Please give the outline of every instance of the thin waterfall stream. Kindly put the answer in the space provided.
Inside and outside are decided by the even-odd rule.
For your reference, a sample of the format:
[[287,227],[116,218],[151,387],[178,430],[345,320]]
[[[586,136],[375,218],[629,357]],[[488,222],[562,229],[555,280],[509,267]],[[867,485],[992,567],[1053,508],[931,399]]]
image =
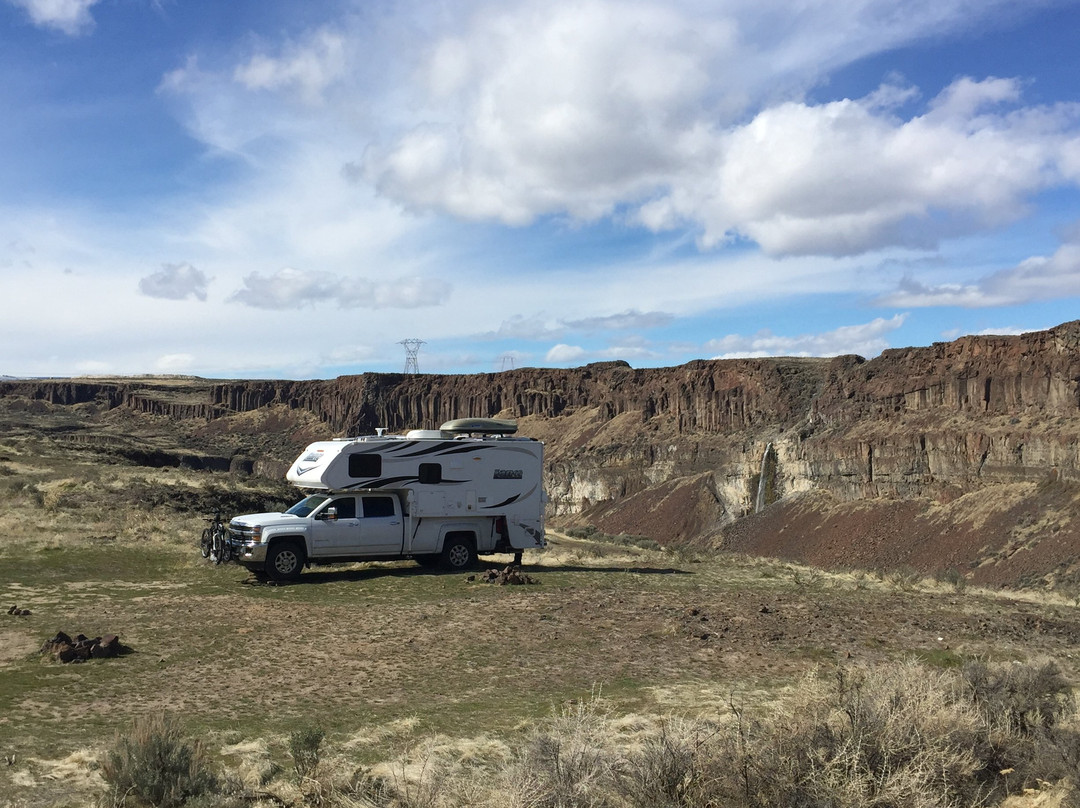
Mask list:
[[766,447],[762,457],[754,512],[757,513],[764,509],[766,505],[767,477],[767,465],[770,452],[773,450],[773,445],[770,441]]

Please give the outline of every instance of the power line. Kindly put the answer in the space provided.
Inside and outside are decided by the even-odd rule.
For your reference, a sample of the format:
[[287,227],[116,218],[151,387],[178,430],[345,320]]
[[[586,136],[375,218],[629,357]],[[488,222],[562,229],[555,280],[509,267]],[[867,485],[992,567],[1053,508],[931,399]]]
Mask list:
[[421,339],[413,338],[409,338],[398,342],[405,348],[406,357],[404,371],[405,374],[419,374],[418,355],[419,347],[427,343]]

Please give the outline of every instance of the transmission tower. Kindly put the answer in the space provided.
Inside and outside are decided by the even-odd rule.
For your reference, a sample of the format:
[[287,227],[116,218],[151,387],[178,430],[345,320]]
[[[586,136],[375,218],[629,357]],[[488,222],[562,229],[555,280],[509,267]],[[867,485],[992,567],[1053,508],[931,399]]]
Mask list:
[[405,348],[406,357],[404,371],[405,374],[420,374],[417,357],[420,346],[426,343],[422,339],[411,338],[398,342]]

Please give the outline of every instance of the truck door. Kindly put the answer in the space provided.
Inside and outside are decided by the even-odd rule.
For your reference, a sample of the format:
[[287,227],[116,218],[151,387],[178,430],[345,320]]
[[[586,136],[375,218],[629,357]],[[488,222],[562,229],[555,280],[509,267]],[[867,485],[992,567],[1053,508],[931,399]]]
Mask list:
[[[319,510],[311,523],[312,537],[312,551],[314,556],[332,556],[352,554],[359,552],[360,542],[360,521],[357,514],[357,497],[353,495],[343,495],[334,497]],[[336,517],[331,517],[329,509],[336,509]]]
[[360,552],[365,555],[401,555],[403,547],[403,520],[397,505],[397,500],[394,496],[373,494],[360,496],[362,504],[360,523]]

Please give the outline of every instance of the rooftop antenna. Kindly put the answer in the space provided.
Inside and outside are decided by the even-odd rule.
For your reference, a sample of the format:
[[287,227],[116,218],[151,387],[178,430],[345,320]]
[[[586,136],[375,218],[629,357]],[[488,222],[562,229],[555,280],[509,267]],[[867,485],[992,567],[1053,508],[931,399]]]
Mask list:
[[406,358],[404,369],[404,374],[420,374],[417,357],[420,346],[427,343],[423,340],[415,338],[409,338],[398,342],[405,348]]

